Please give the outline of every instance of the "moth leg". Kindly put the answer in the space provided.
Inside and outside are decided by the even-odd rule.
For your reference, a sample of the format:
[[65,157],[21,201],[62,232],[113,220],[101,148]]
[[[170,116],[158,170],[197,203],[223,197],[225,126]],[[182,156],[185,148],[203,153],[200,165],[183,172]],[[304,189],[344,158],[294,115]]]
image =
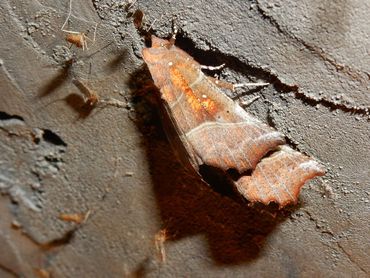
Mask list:
[[234,91],[238,88],[242,87],[261,86],[266,86],[270,84],[271,83],[243,83],[233,84],[226,81],[220,80],[216,78],[212,77],[207,77],[208,79],[218,87],[222,89],[227,89],[233,91]]
[[218,70],[222,69],[225,65],[226,64],[222,64],[218,66],[209,66],[201,65],[200,68],[203,69],[214,71],[212,70]]
[[[153,27],[156,22],[162,20],[162,19],[164,15],[160,15],[162,16],[158,19],[157,18],[152,21],[154,22],[152,22],[147,30],[148,33]],[[145,14],[144,17],[145,19]]]
[[218,87],[222,89],[225,89],[233,91],[234,89],[233,84],[226,81],[221,80],[214,77],[207,76],[208,80],[210,81]]
[[249,106],[258,99],[261,97],[258,95],[256,96],[253,97],[253,98],[243,101],[239,101],[239,103],[242,107],[246,107]]
[[152,28],[155,23],[156,23],[157,19],[157,18],[153,20],[148,29],[148,33]]
[[[227,89],[233,91],[235,91],[234,84],[230,83],[226,81],[223,81],[213,77],[207,77],[208,79],[218,87],[222,89]],[[239,104],[244,107],[246,107],[250,105],[255,101],[260,98],[260,96],[256,96],[248,100],[243,101],[239,101]],[[257,83],[253,83],[251,84],[255,84]],[[266,83],[267,85],[269,84],[267,83]],[[237,83],[236,85],[238,85]]]
[[233,90],[236,90],[234,89],[244,87],[257,86],[267,86],[271,83],[267,83],[261,82],[259,83],[243,83],[233,84]]

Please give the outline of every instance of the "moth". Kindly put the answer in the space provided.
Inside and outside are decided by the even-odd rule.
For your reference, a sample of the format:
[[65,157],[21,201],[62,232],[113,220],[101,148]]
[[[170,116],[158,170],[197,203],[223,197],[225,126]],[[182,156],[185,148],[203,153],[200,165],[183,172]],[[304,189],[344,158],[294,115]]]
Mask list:
[[185,52],[179,48],[171,41],[152,36],[152,47],[143,49],[142,56],[148,67],[155,85],[159,88],[166,120],[167,131],[175,151],[186,165],[192,167],[200,174],[200,166],[205,165],[220,170],[226,175],[236,190],[250,202],[260,202],[267,205],[272,202],[277,203],[280,207],[297,202],[300,191],[305,182],[317,176],[324,175],[325,171],[321,165],[313,159],[291,148],[285,144],[285,138],[283,134],[275,130],[252,116],[236,103],[224,94],[211,77],[206,76],[201,69],[201,65]]

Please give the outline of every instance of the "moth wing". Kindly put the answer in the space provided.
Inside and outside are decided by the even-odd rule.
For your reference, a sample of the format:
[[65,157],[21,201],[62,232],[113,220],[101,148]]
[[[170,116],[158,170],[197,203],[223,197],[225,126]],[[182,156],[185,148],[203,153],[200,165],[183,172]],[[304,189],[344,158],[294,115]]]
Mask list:
[[325,172],[323,168],[314,160],[294,150],[287,146],[281,146],[278,151],[274,152],[270,157],[263,158],[257,165],[251,176],[243,176],[235,182],[236,188],[244,197],[252,202],[261,202],[265,204],[272,202],[276,202],[282,207],[290,203],[296,203],[301,189],[306,181],[316,176],[322,176]]

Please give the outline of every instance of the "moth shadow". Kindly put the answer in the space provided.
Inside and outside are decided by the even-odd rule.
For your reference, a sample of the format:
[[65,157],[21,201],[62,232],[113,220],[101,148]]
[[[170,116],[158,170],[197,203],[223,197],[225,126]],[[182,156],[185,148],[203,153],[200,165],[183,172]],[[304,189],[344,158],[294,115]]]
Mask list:
[[72,78],[72,66],[74,62],[74,58],[66,61],[58,71],[56,75],[50,80],[45,84],[43,84],[38,93],[38,97],[42,98],[47,96],[58,90],[61,87],[69,80]]
[[88,117],[91,114],[95,107],[86,102],[84,98],[77,94],[73,93],[71,94],[70,94],[64,98],[65,103],[71,108],[78,114],[78,118],[76,119],[84,119]]
[[[135,123],[143,135],[143,145],[146,150],[155,197],[159,209],[162,222],[162,228],[166,234],[166,241],[176,241],[198,235],[205,235],[215,265],[234,265],[247,263],[257,259],[265,245],[266,240],[279,224],[288,218],[291,213],[296,207],[280,210],[275,206],[265,206],[261,205],[249,206],[246,201],[239,201],[214,190],[209,186],[195,173],[191,173],[182,166],[175,155],[166,137],[161,124],[160,114],[142,94],[143,89],[136,82],[139,75],[144,80],[150,80],[150,75],[144,67],[133,74],[131,88],[141,93],[133,98],[134,109],[136,114]],[[148,88],[146,92],[152,96],[153,90]],[[218,184],[219,189],[226,184]],[[206,257],[209,253],[199,255]],[[189,246],[197,243],[189,242]],[[191,247],[202,250],[196,246]]]
[[150,164],[153,186],[163,225],[162,229],[166,229],[167,240],[174,241],[201,234],[206,237],[214,262],[219,265],[230,264],[240,264],[256,259],[263,248],[266,240],[276,227],[289,216],[289,211],[280,211],[272,206],[250,206],[246,203],[237,202],[233,199],[216,192],[196,175],[189,174],[177,160],[171,150],[169,143],[164,139],[151,136],[147,151]]

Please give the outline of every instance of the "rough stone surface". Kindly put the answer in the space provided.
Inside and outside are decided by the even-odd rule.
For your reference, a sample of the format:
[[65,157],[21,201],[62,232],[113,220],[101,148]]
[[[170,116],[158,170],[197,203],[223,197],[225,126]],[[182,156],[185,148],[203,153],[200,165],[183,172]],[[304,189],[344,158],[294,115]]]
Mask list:
[[[61,27],[68,13],[69,1],[4,0],[0,2],[0,154],[0,276],[51,277],[202,277],[370,277],[370,172],[369,168],[370,148],[369,23],[370,3],[364,0],[348,1],[199,1],[117,1],[110,0],[74,1],[68,30],[84,32],[92,39],[95,24],[99,22],[95,44],[88,40],[88,50],[69,47]],[[172,18],[180,28],[177,45],[206,65],[227,64],[220,77],[230,82],[259,81],[272,83],[267,88],[255,90],[242,89],[233,94],[226,92],[238,102],[260,97],[245,109],[286,134],[289,144],[296,149],[315,157],[327,167],[327,176],[312,181],[303,188],[299,205],[279,211],[270,207],[259,206],[251,207],[214,191],[197,177],[188,175],[172,153],[153,105],[137,92],[145,93],[141,86],[150,79],[141,59],[141,49],[145,46],[144,37],[134,28],[132,14],[137,8],[145,12],[144,27],[160,37],[170,37]],[[107,106],[84,110],[84,94],[72,83],[76,78],[102,98],[115,98],[126,105],[119,107]],[[60,220],[60,214],[88,213],[89,217],[81,224]]]

